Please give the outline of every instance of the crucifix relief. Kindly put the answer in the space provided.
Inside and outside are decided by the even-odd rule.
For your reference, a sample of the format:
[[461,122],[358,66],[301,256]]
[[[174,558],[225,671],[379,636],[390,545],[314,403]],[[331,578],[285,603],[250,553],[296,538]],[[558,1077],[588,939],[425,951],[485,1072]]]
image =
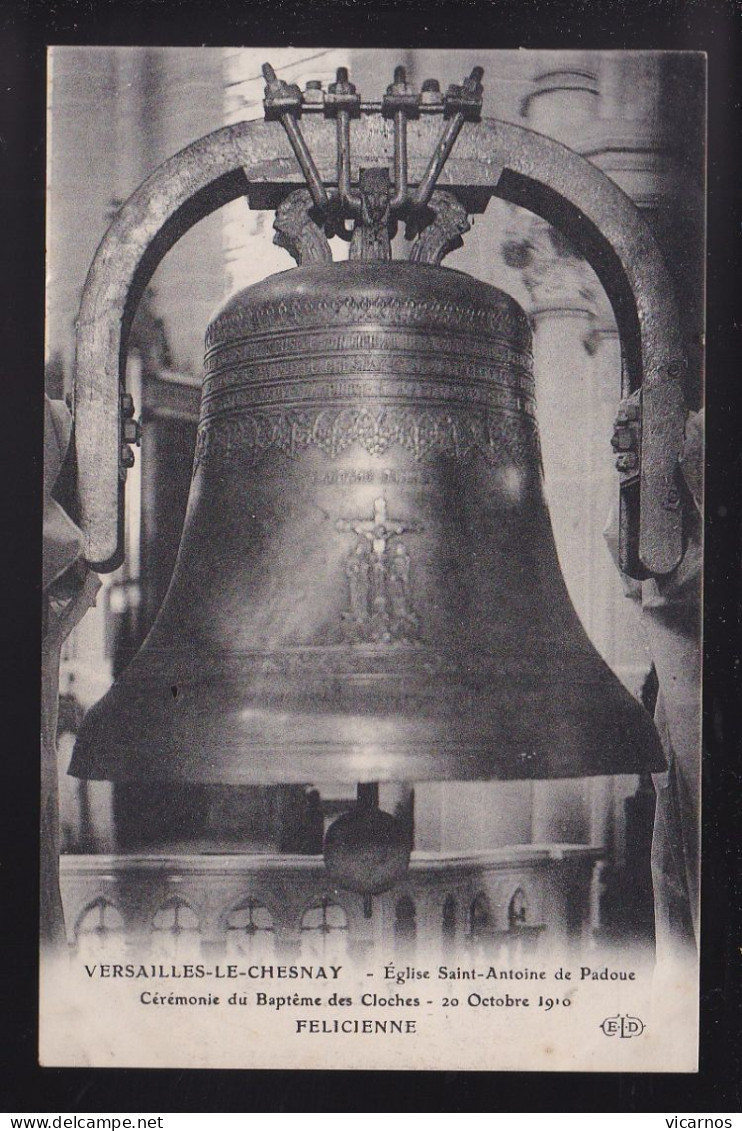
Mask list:
[[386,497],[374,499],[372,519],[338,519],[336,529],[341,533],[352,532],[358,536],[358,542],[346,561],[345,571],[348,582],[350,608],[342,615],[346,641],[353,643],[367,642],[372,643],[411,642],[419,637],[419,623],[411,604],[410,585],[410,558],[405,544],[401,539],[402,534],[419,530],[419,525],[389,518]]

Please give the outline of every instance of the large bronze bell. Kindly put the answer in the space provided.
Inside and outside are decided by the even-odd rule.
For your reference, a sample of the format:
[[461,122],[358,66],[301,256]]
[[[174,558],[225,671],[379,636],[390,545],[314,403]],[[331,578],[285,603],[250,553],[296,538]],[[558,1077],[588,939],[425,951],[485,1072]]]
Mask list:
[[560,571],[543,491],[527,316],[509,296],[460,272],[420,262],[348,262],[305,265],[267,279],[230,299],[208,328],[204,385],[193,481],[181,546],[169,592],[150,635],[128,669],[84,720],[70,771],[77,776],[115,781],[246,784],[549,778],[652,771],[664,767],[653,722],[596,653],[575,614]]

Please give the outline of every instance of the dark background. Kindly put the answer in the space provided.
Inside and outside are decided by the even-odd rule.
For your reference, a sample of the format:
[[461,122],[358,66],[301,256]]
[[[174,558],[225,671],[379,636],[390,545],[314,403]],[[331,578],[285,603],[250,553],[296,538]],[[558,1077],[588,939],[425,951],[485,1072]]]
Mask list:
[[[0,7],[0,120],[3,292],[3,484],[4,641],[0,661],[4,815],[0,821],[0,941],[0,1000],[4,997],[2,1059],[4,1109],[10,1111],[60,1113],[162,1111],[561,1111],[702,1113],[740,1111],[742,966],[739,720],[742,695],[740,664],[740,498],[742,494],[742,435],[738,386],[742,380],[739,289],[742,71],[739,0],[457,0],[303,0],[147,0],[6,0]],[[45,53],[47,44],[325,46],[333,42],[356,46],[701,50],[709,55],[708,380],[707,566],[705,591],[704,828],[701,1070],[699,1075],[452,1073],[354,1073],[47,1069],[37,1067],[38,758],[44,273]]]

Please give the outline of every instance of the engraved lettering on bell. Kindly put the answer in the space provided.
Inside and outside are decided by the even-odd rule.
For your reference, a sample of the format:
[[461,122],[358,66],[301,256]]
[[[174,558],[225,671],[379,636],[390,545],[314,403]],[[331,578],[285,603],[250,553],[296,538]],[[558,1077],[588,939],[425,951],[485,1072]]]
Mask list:
[[402,534],[420,530],[419,524],[389,518],[387,499],[383,496],[374,500],[372,519],[338,519],[336,529],[339,533],[354,532],[358,537],[358,542],[346,561],[345,571],[348,584],[350,609],[343,614],[344,637],[348,643],[376,643],[413,642],[419,638],[419,621],[411,605],[410,584],[410,557],[405,543],[399,540]]

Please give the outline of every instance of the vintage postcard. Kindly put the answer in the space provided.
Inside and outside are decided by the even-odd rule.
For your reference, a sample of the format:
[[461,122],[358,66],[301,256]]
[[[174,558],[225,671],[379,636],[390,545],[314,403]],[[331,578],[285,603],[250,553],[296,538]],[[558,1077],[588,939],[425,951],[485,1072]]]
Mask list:
[[42,1066],[696,1072],[698,1016],[705,145],[706,57],[692,52],[64,47],[49,50],[40,1058]]

